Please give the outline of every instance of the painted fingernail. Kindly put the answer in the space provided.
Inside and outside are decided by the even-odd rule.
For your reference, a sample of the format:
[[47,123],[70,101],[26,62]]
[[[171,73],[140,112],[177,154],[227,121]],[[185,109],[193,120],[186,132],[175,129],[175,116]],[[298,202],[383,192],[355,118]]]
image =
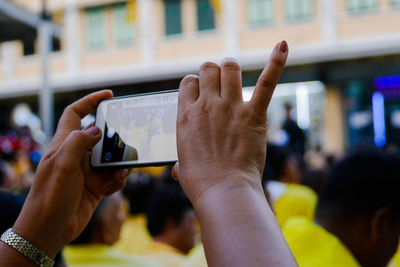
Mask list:
[[283,53],[286,53],[288,49],[288,46],[286,41],[284,40],[280,43],[279,47],[279,51]]
[[100,132],[100,128],[98,126],[94,126],[90,128],[87,130],[88,133],[92,135],[96,135]]
[[127,177],[129,173],[128,169],[121,169],[120,172],[121,178],[124,179]]
[[173,179],[177,181],[178,181],[177,173],[176,172],[175,168],[176,167],[172,168],[171,174]]

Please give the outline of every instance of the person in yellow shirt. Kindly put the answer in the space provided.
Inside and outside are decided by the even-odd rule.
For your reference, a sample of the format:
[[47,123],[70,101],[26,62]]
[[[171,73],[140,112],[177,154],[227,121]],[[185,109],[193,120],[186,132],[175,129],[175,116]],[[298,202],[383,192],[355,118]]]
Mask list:
[[147,229],[147,218],[146,214],[149,200],[151,193],[154,189],[155,181],[152,177],[145,174],[136,173],[132,173],[129,177],[125,186],[122,190],[122,193],[127,203],[126,213],[128,214],[121,230],[121,236],[118,242],[113,246],[120,252],[137,255],[141,255],[146,252],[152,243],[152,238]]
[[111,247],[119,238],[121,227],[125,217],[122,208],[122,198],[118,192],[112,196],[103,198],[93,215],[90,221],[84,230],[77,239],[73,241],[71,245],[66,246],[63,251],[63,255],[67,265],[72,267],[91,266],[101,267],[110,266],[122,267],[135,266],[152,267],[161,266],[157,263],[143,257],[121,253]]
[[263,175],[263,182],[266,193],[273,208],[276,217],[281,227],[285,225],[286,221],[293,216],[304,216],[312,220],[314,217],[314,213],[317,200],[317,194],[310,188],[300,184],[300,172],[293,154],[286,148],[282,146],[268,144],[267,149],[267,157],[265,169]]
[[148,220],[147,224],[149,232],[153,238],[153,243],[144,255],[161,263],[165,266],[178,266],[182,264],[187,253],[193,248],[196,231],[195,224],[195,215],[192,207],[189,201],[175,180],[170,182],[163,182],[154,192],[150,201],[148,213]]
[[390,262],[388,266],[389,267],[400,267],[400,244],[396,253]]
[[198,244],[190,251],[185,260],[181,266],[182,267],[206,267],[208,266],[205,255],[204,248],[202,243],[201,243],[199,244]]
[[343,243],[335,236],[327,231],[321,226],[314,223],[306,217],[299,216],[290,218],[283,228],[284,235],[299,265],[310,267],[315,266],[334,267],[338,266],[349,267],[356,267],[360,266],[357,261]]
[[399,170],[400,160],[384,152],[371,149],[360,149],[344,158],[332,167],[328,178],[320,194],[316,210],[316,217],[314,222],[306,218],[293,218],[288,221],[282,230],[291,249],[300,266],[340,266],[344,267],[361,266],[387,266],[397,249],[400,235],[400,201],[398,201],[398,188],[400,188]]

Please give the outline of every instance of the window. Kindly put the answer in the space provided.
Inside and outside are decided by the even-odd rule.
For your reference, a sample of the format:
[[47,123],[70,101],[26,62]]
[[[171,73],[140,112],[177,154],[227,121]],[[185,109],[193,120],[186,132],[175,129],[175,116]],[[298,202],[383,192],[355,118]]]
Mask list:
[[274,9],[273,0],[249,0],[248,13],[249,23],[252,25],[264,25],[272,21],[274,17]]
[[126,17],[127,19],[127,8],[126,3],[121,3],[114,5],[114,12],[115,38],[117,43],[123,45],[132,43],[134,36],[134,22],[127,22]]
[[100,48],[104,46],[105,44],[105,11],[104,7],[93,7],[95,8],[90,8],[86,10],[87,25],[87,41],[88,47],[93,48]]
[[313,12],[313,7],[314,1],[312,0],[287,0],[285,1],[286,5],[286,15],[289,20],[293,21],[306,19],[311,17]]
[[197,13],[198,29],[199,31],[213,29],[215,28],[215,16],[214,11],[210,3],[210,0],[197,0]]
[[23,40],[23,55],[25,56],[34,55],[35,53],[35,40],[33,39],[26,39],[28,40]]
[[400,0],[391,0],[391,4],[394,6],[400,6]]
[[351,12],[356,12],[374,9],[375,8],[377,7],[377,0],[348,0],[348,7]]
[[181,0],[164,0],[165,8],[166,33],[166,35],[169,35],[178,34],[182,33],[181,16]]

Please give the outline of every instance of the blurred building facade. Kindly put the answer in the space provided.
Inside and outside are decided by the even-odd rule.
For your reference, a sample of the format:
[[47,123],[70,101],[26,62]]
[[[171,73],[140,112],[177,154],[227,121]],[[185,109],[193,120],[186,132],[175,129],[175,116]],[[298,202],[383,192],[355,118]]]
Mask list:
[[[62,27],[61,42],[55,45],[51,58],[51,83],[55,91],[56,117],[70,100],[99,88],[112,88],[117,95],[177,88],[182,77],[189,73],[196,73],[200,64],[207,60],[218,62],[226,55],[238,58],[244,71],[243,86],[254,86],[272,48],[279,40],[287,40],[290,46],[288,66],[281,80],[282,83],[296,83],[294,87],[288,87],[279,104],[290,101],[298,111],[304,105],[308,106],[302,113],[307,112],[308,123],[303,129],[313,128],[310,134],[327,152],[341,152],[347,147],[361,143],[374,143],[378,145],[400,144],[400,77],[400,40],[400,0],[182,0],[136,0],[132,1],[102,0],[48,0],[48,9],[52,15],[53,21]],[[36,39],[1,43],[0,49],[0,112],[6,112],[13,103],[24,101],[37,109],[36,97],[40,89],[40,59]],[[12,0],[17,4],[35,13],[40,13],[41,0]],[[323,91],[318,91],[318,97],[309,98],[308,81],[319,81],[323,86]]]

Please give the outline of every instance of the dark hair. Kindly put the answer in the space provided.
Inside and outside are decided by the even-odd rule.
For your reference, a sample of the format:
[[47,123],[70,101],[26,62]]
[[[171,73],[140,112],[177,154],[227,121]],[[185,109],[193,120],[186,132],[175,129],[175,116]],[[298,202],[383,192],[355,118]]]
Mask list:
[[380,150],[368,148],[356,151],[333,165],[327,180],[320,194],[317,206],[316,217],[331,216],[339,215],[349,219],[357,217],[359,215],[375,211],[381,208],[386,207],[391,209],[394,215],[399,215],[400,202],[398,195],[398,191],[400,187],[400,172],[399,168],[400,164],[399,159]]
[[4,161],[0,159],[0,187],[2,187],[4,185],[6,173],[5,168],[5,163]]
[[264,171],[263,176],[263,181],[264,183],[269,180],[277,180],[282,177],[285,166],[290,158],[290,154],[289,150],[285,147],[276,145],[268,144],[267,147],[267,151],[266,162]]
[[316,192],[319,193],[321,190],[326,179],[326,171],[322,169],[305,169],[302,174],[301,183],[302,184],[312,189]]
[[123,196],[128,199],[129,205],[129,211],[131,215],[146,213],[148,209],[148,203],[155,185],[154,179],[150,176],[145,174],[141,174],[133,173],[128,179],[122,191]]
[[149,232],[153,237],[161,234],[169,218],[172,218],[175,224],[178,225],[182,222],[183,217],[186,211],[191,210],[192,208],[191,204],[181,188],[180,189],[179,185],[168,183],[162,182],[153,193],[149,205],[147,216],[147,225]]
[[101,220],[102,212],[107,202],[110,201],[110,197],[103,197],[103,198],[98,205],[91,218],[89,222],[82,232],[75,240],[70,243],[73,244],[90,244],[92,241],[92,239],[96,229],[100,226]]
[[25,195],[18,195],[6,192],[1,192],[0,190],[0,210],[2,211],[2,215],[0,221],[0,232],[2,233],[7,230],[7,229],[12,227],[18,217],[19,214],[22,209],[23,205],[25,201],[26,197]]

